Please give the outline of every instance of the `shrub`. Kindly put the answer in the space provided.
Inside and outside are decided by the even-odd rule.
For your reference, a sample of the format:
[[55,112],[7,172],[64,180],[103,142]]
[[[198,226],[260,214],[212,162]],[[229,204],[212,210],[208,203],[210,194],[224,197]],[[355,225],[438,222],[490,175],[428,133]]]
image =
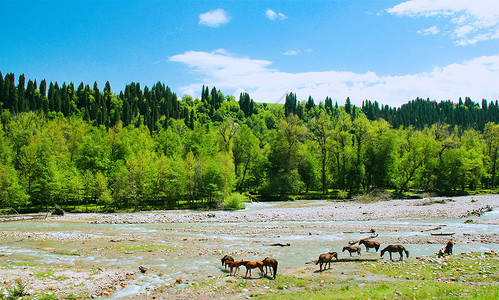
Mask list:
[[242,203],[246,200],[246,196],[243,195],[239,193],[231,193],[231,194],[227,196],[224,200],[224,204],[228,209],[232,209],[235,210],[244,208],[244,204]]

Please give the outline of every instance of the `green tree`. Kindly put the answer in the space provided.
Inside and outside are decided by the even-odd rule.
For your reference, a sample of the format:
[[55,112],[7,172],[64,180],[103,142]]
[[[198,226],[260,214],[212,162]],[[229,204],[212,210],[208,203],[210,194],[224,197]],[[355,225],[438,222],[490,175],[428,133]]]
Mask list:
[[401,145],[399,157],[398,172],[398,179],[396,192],[401,192],[406,191],[410,182],[414,178],[416,171],[422,167],[429,159],[437,155],[439,147],[439,142],[427,135],[410,127],[402,131]]
[[333,128],[333,124],[329,116],[323,111],[318,118],[313,118],[309,123],[310,138],[317,143],[320,152],[321,170],[321,177],[322,193],[327,194],[327,181],[326,170],[328,155],[328,143],[332,133]]
[[237,190],[242,191],[248,174],[253,167],[255,163],[260,151],[259,146],[259,141],[257,137],[253,134],[250,128],[246,125],[242,125],[240,129],[234,138],[234,142],[232,146],[233,159],[236,177],[237,177]]

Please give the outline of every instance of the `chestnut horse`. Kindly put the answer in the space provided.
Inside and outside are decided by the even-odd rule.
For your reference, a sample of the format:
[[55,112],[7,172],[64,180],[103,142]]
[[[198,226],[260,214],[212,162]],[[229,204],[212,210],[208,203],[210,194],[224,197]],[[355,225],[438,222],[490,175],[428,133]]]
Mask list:
[[[230,261],[228,260],[224,263],[229,266],[230,270],[230,275],[235,275],[234,276],[239,272],[239,269],[241,265],[246,265],[244,264],[250,262],[248,261],[242,261],[244,260],[238,261]],[[233,270],[235,267],[235,271],[234,274],[233,274]]]
[[346,249],[350,254],[351,257],[352,255],[353,252],[357,252],[357,253],[360,257],[361,253],[361,248],[358,246],[345,246],[342,251],[343,253]]
[[264,274],[263,267],[264,265],[262,261],[246,261],[242,263],[242,264],[246,266],[246,273],[245,277],[247,278],[248,276],[248,271],[250,275],[251,277],[251,270],[255,268],[259,268],[262,275]]
[[338,260],[338,256],[336,252],[327,252],[329,253],[321,254],[320,253],[319,258],[315,265],[320,264],[320,271],[324,270],[322,268],[323,264],[325,269],[327,264],[329,264],[329,268],[330,268],[330,264],[331,262],[333,257],[337,259],[335,260]]
[[267,274],[267,270],[270,269],[270,273],[273,278],[275,279],[277,272],[278,263],[277,260],[272,258],[267,257],[262,261],[265,268],[265,275]]
[[366,252],[368,252],[369,248],[374,248],[376,252],[379,250],[380,244],[379,242],[363,240],[360,240],[359,243],[360,245],[364,244],[366,248]]
[[233,257],[229,255],[225,255],[221,260],[222,266],[224,266],[226,270],[227,268],[227,263],[225,262],[230,261],[234,262],[235,261]]
[[383,257],[384,253],[388,251],[390,255],[390,260],[394,260],[392,258],[392,253],[394,252],[398,252],[400,256],[400,261],[404,260],[403,259],[403,253],[404,251],[408,259],[409,255],[409,251],[405,249],[402,245],[390,245],[381,250],[381,255],[379,256]]

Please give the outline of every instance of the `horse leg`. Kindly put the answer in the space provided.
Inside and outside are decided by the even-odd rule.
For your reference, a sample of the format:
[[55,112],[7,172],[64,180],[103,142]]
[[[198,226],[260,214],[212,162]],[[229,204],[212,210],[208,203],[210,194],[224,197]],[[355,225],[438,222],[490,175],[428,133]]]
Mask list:
[[400,261],[403,261],[403,251],[401,251],[403,250],[399,251],[400,257]]

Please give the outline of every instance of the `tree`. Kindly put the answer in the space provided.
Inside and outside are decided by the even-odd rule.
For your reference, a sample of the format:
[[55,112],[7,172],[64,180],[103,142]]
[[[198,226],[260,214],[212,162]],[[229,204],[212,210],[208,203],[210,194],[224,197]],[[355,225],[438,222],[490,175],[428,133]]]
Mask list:
[[225,119],[218,127],[218,132],[220,139],[221,137],[222,150],[226,152],[229,152],[231,148],[231,142],[232,140],[236,135],[239,129],[239,125],[232,120],[230,119]]
[[250,128],[246,125],[242,125],[240,129],[234,138],[234,142],[232,146],[233,159],[236,178],[237,178],[237,190],[241,191],[245,185],[246,177],[255,162],[260,150],[259,147],[259,141],[257,137],[253,134]]
[[327,193],[327,182],[326,169],[328,154],[327,148],[329,140],[332,134],[333,124],[330,118],[326,113],[322,112],[318,118],[314,118],[310,121],[309,125],[310,133],[310,138],[317,143],[320,151],[321,173],[322,193],[325,194]]
[[396,192],[402,192],[406,190],[410,181],[414,178],[416,171],[420,168],[432,157],[436,156],[437,154],[439,143],[429,136],[420,131],[416,131],[411,127],[402,131],[401,146],[401,152],[399,158],[399,166],[398,170],[399,176]]
[[270,144],[271,148],[268,157],[270,165],[267,174],[268,181],[262,192],[266,194],[275,194],[282,195],[298,193],[302,189],[303,183],[297,169],[300,161],[301,155],[302,142],[305,138],[307,133],[307,128],[299,124],[299,119],[296,115],[292,115],[284,120],[280,121],[278,130],[272,139]]
[[499,124],[490,122],[485,125],[484,135],[485,143],[484,153],[486,158],[486,166],[488,175],[485,180],[486,186],[492,188],[498,185],[496,183],[497,165],[499,150]]

